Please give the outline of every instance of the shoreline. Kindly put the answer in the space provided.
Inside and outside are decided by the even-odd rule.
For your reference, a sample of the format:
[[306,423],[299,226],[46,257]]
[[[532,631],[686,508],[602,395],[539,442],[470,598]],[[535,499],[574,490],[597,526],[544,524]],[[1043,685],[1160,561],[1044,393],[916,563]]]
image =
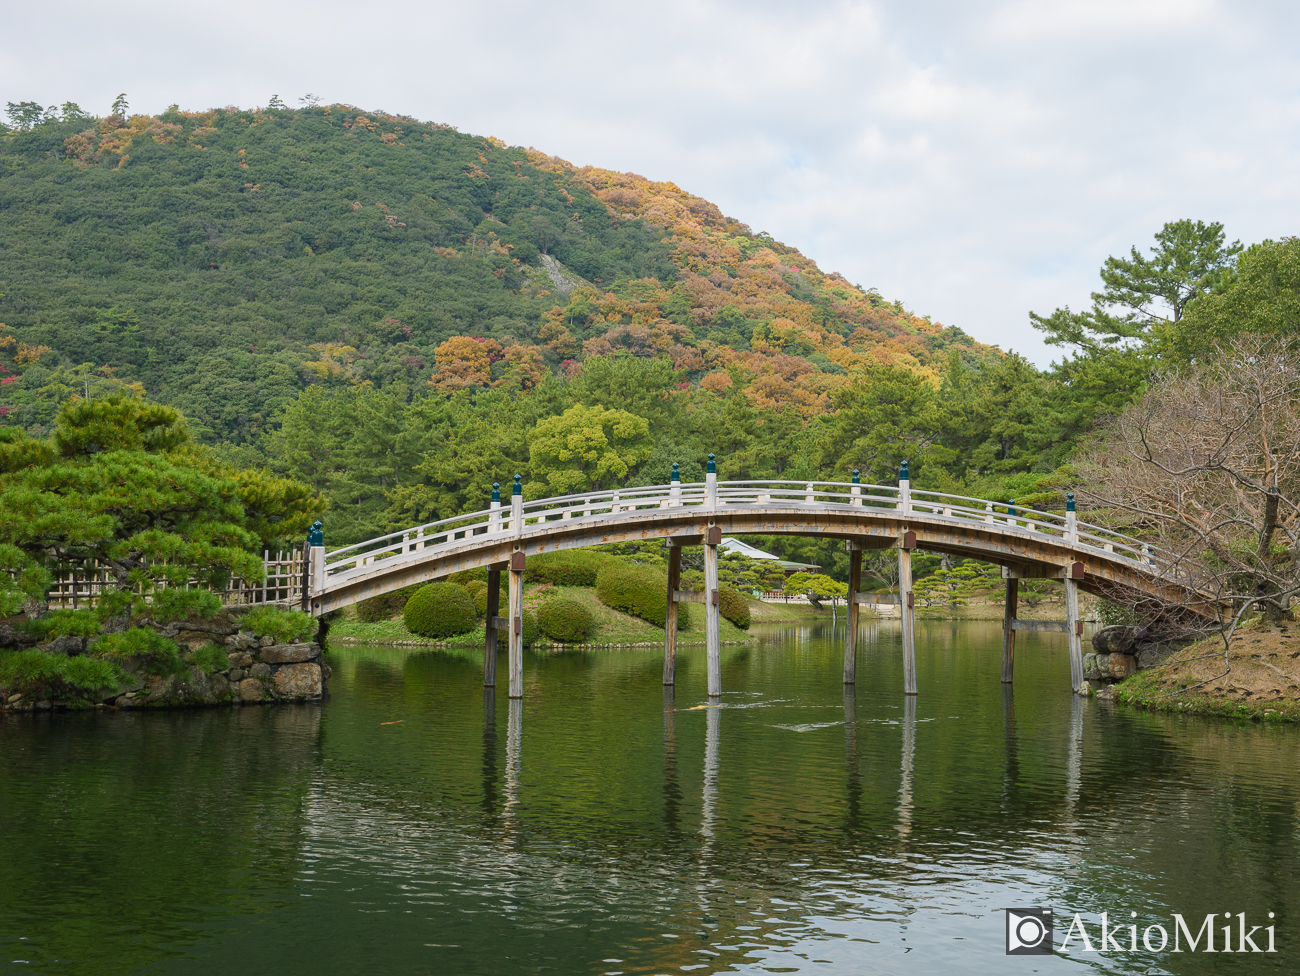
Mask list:
[[[1177,652],[1154,667],[1143,670],[1100,692],[1097,697],[1147,711],[1171,714],[1194,715],[1272,723],[1300,723],[1300,630],[1293,634],[1285,627],[1275,629],[1257,620],[1238,629],[1228,648],[1228,673],[1224,674],[1224,646],[1220,637],[1205,638]],[[1192,689],[1180,695],[1179,688]]]

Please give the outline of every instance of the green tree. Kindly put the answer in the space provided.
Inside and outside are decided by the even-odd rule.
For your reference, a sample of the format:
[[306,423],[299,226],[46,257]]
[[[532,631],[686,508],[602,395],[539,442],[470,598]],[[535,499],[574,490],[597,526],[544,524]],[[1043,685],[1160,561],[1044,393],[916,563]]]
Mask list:
[[1191,302],[1222,287],[1231,274],[1235,261],[1243,246],[1238,241],[1226,246],[1222,224],[1183,220],[1167,223],[1155,236],[1156,244],[1148,257],[1132,246],[1129,258],[1108,257],[1100,270],[1104,290],[1092,294],[1093,309],[1077,313],[1062,307],[1046,317],[1030,312],[1033,327],[1044,333],[1047,344],[1072,346],[1088,353],[1114,346],[1142,346],[1149,343],[1157,326],[1178,323]]
[[530,466],[534,481],[530,493],[539,498],[542,493],[560,495],[611,487],[617,481],[626,478],[631,467],[649,458],[653,449],[647,420],[626,411],[578,405],[570,408],[560,415],[541,421],[532,431],[529,446]]
[[843,476],[856,467],[863,472],[863,482],[893,483],[903,460],[910,460],[912,480],[920,482],[953,460],[957,453],[939,442],[948,420],[948,412],[936,395],[936,390],[922,377],[909,369],[876,363],[853,371],[848,384],[833,393],[835,412],[822,445],[823,466]]
[[1180,359],[1193,359],[1240,333],[1277,337],[1290,345],[1300,334],[1300,238],[1292,237],[1277,241],[1267,240],[1248,248],[1240,257],[1234,274],[1218,292],[1206,295],[1191,305],[1185,318],[1171,333],[1171,346]]
[[11,102],[6,103],[6,114],[12,126],[21,131],[26,131],[41,123],[45,118],[45,110],[40,104],[30,101],[26,101],[17,103]]
[[71,401],[60,412],[53,437],[38,441],[13,428],[0,428],[0,543],[16,547],[29,559],[56,571],[93,560],[108,569],[119,592],[148,595],[161,586],[183,586],[193,579],[205,586],[221,586],[232,573],[259,580],[262,572],[260,548],[276,538],[299,538],[315,513],[306,491],[251,472],[238,476],[216,467],[195,451],[183,417],[174,409],[116,395],[100,401]]
[[581,372],[570,386],[571,402],[617,410],[626,410],[646,419],[657,429],[666,421],[671,411],[668,397],[678,377],[671,364],[665,360],[635,357],[626,354],[611,356],[593,356],[583,361]]

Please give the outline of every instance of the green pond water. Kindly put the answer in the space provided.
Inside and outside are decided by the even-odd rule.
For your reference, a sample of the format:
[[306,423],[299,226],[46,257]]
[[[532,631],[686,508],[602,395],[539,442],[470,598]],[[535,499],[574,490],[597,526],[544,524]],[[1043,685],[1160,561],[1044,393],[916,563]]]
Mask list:
[[[661,688],[661,656],[647,648],[527,656],[523,702],[484,692],[476,655],[393,648],[332,648],[331,698],[323,705],[146,714],[65,713],[0,716],[0,969],[55,974],[272,974],[1039,973],[1300,973],[1299,729],[1140,713],[1070,696],[1064,636],[1021,634],[1014,692],[999,685],[1001,629],[995,624],[919,624],[920,697],[905,701],[897,623],[864,624],[855,690],[841,685],[842,626],[763,630],[760,643],[723,648],[723,707],[706,708],[703,648],[682,649],[675,695]],[[1275,929],[1275,953],[1080,952],[1077,940],[1066,955],[1006,957],[1003,908],[1049,906],[1057,913],[1057,943],[1070,916],[1080,912],[1095,946],[1103,910],[1112,923],[1172,926],[1177,911],[1197,930],[1208,913],[1238,913]]]

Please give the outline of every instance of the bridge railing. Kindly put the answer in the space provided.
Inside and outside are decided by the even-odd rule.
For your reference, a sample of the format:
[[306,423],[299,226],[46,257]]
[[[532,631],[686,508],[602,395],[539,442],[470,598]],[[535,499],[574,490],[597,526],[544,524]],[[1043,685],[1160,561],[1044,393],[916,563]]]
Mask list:
[[1130,536],[1061,515],[972,497],[893,486],[837,482],[781,480],[751,480],[661,485],[583,493],[504,504],[406,529],[330,551],[325,556],[325,579],[366,569],[378,562],[403,559],[428,549],[452,548],[478,536],[509,536],[550,523],[611,519],[662,508],[694,508],[709,511],[761,506],[811,507],[826,511],[863,509],[952,520],[956,524],[999,525],[1001,529],[1040,534],[1087,546],[1145,566],[1152,573],[1175,573],[1176,559]]

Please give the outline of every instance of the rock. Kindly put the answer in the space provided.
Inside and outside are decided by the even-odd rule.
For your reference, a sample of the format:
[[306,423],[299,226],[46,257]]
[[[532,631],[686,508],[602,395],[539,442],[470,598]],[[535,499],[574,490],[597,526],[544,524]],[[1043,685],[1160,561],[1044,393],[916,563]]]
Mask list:
[[1156,666],[1178,648],[1174,645],[1162,644],[1149,644],[1138,649],[1136,656],[1138,669],[1148,669]]
[[1102,700],[1114,700],[1115,694],[1115,685],[1107,685],[1097,692],[1096,697]]
[[250,653],[239,651],[240,652],[228,653],[228,660],[231,667],[236,667],[246,669],[252,666],[254,659]]
[[214,674],[207,677],[210,700],[214,703],[227,701],[231,696],[231,685],[227,678],[220,674]]
[[1111,625],[1100,629],[1091,637],[1094,648],[1099,654],[1112,653],[1125,653],[1130,651],[1133,646],[1135,638],[1135,628],[1124,625]]
[[260,639],[259,643],[261,647],[269,647],[274,645],[274,638],[270,636],[265,636]]
[[81,654],[85,648],[85,638],[71,635],[63,635],[43,645],[42,648],[45,652],[54,654],[75,655]]
[[314,663],[297,663],[281,667],[275,674],[275,691],[280,698],[298,699],[319,697],[322,692],[322,679],[320,667]]
[[268,664],[284,664],[305,662],[317,659],[320,655],[320,647],[313,643],[300,643],[298,644],[284,644],[265,647],[261,650],[259,655],[262,661]]
[[272,673],[271,667],[265,663],[259,662],[252,665],[249,673],[252,678],[265,682],[270,680]]
[[20,701],[23,697],[21,693],[12,695],[8,699],[8,704],[12,705]]
[[243,669],[239,668],[232,668],[228,673],[228,680],[233,684],[237,683],[245,677],[245,673]]
[[1098,654],[1094,652],[1090,652],[1083,656],[1083,668],[1085,678],[1091,680],[1099,680],[1101,676],[1098,664]]
[[238,683],[238,699],[243,702],[259,702],[264,699],[266,692],[266,684],[254,678],[247,678]]
[[1097,666],[1102,679],[1121,680],[1137,672],[1136,658],[1132,655],[1117,653],[1097,654]]
[[38,710],[52,710],[53,706],[52,702],[48,700],[40,700],[35,703],[35,708]]
[[237,651],[245,651],[253,648],[258,647],[256,637],[250,632],[246,631],[242,631],[226,639],[226,645]]

